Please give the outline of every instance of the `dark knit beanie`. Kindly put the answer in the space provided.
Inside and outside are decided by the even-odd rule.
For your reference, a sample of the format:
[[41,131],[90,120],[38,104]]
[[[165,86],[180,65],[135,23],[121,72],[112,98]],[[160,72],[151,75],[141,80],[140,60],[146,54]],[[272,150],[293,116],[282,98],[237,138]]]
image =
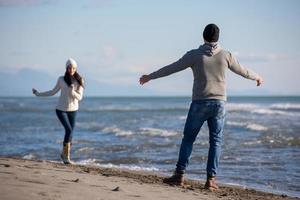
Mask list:
[[217,42],[219,38],[219,29],[217,25],[213,24],[208,24],[205,28],[203,32],[203,38],[208,42]]

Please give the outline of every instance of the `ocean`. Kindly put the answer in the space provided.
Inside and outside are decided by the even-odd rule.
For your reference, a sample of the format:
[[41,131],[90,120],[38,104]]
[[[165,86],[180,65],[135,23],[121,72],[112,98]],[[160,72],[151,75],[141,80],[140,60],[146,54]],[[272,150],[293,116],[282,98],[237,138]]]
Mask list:
[[[182,133],[191,99],[186,97],[85,97],[81,103],[77,118],[76,127],[73,137],[72,160],[79,164],[150,171],[170,176],[174,170],[182,137]],[[219,168],[218,181],[224,183],[276,193],[300,197],[300,97],[229,97],[226,106],[227,111],[225,125],[221,159]],[[16,97],[0,97],[0,156],[12,156],[27,159],[41,159],[58,162],[64,134],[64,130],[55,114],[55,106],[58,98]],[[208,130],[206,122],[199,133],[194,145],[192,156],[187,171],[187,178],[204,180],[206,176],[206,164],[208,148]]]

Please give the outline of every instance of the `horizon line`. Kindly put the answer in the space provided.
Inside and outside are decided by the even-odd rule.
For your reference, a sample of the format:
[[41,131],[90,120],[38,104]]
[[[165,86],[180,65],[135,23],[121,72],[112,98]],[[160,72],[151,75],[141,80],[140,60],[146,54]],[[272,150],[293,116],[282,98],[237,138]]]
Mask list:
[[[171,98],[192,98],[192,96],[182,95],[86,95],[85,98]],[[300,95],[227,95],[227,98],[238,97],[259,97],[257,98],[264,97],[299,97],[300,99]],[[24,95],[18,96],[17,95],[5,96],[0,95],[0,98],[26,98],[37,97],[33,95],[28,96]],[[50,96],[47,98],[56,98],[59,96],[55,95],[57,96]]]

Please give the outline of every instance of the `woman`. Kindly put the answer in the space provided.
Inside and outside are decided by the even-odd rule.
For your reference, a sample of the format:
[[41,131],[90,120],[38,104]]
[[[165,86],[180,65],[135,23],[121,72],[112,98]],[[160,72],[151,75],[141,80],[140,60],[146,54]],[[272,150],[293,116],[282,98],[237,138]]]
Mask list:
[[63,149],[61,154],[61,158],[65,164],[71,164],[70,155],[70,150],[72,138],[72,135],[75,125],[76,114],[78,109],[78,102],[82,99],[83,95],[83,80],[81,76],[77,72],[77,65],[76,61],[71,58],[66,62],[66,71],[64,76],[59,76],[56,86],[52,90],[44,92],[39,92],[33,88],[32,91],[36,96],[52,96],[56,94],[60,89],[61,93],[56,107],[56,114],[58,118],[64,127],[65,129],[65,134],[63,144]]

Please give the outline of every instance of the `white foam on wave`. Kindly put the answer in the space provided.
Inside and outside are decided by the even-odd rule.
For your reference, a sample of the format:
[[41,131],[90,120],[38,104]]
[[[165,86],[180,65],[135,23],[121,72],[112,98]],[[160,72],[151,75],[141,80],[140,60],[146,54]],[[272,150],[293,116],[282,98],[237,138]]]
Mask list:
[[98,165],[97,159],[92,158],[94,159],[89,158],[91,159],[89,159],[81,160],[74,163],[81,165]]
[[134,104],[130,105],[107,105],[91,108],[86,108],[82,109],[82,111],[95,112],[105,112],[124,111],[142,111],[147,110],[145,111],[152,110],[185,110],[188,108],[184,105],[185,106],[175,105],[176,106],[170,105],[155,105],[157,104],[149,105],[141,105]]
[[296,110],[300,109],[300,104],[294,103],[286,103],[282,104],[272,104],[270,107],[270,108],[277,109],[287,110],[292,109],[298,109]]
[[158,168],[154,167],[144,167],[136,165],[125,165],[123,164],[117,165],[109,163],[105,164],[101,164],[100,161],[101,160],[93,159],[85,159],[87,160],[82,160],[75,162],[75,164],[84,165],[88,165],[101,167],[106,168],[110,168],[125,169],[137,171],[161,171]]
[[183,116],[179,116],[178,119],[181,120],[186,120],[187,118],[187,116],[185,115],[181,115]]
[[237,183],[231,182],[227,182],[224,184],[228,185],[242,187],[240,188],[246,189],[247,187],[245,185]]
[[268,130],[268,128],[262,125],[256,124],[249,124],[245,127],[248,129],[255,131],[264,131]]
[[116,126],[110,126],[112,127],[107,127],[102,129],[101,132],[105,133],[106,134],[113,134],[117,136],[123,136],[123,137],[127,136],[131,136],[135,134],[147,135],[152,136],[170,137],[177,135],[177,132],[171,131],[155,128],[146,127],[144,128],[140,128],[136,134],[134,131],[129,130],[125,130],[121,129]]
[[268,127],[258,124],[252,123],[241,122],[227,121],[226,124],[229,125],[239,127],[245,128],[253,131],[267,131],[268,129]]
[[131,131],[123,130],[115,126],[111,126],[113,127],[107,127],[103,129],[102,130],[103,133],[112,133],[116,135],[117,136],[129,136],[133,135],[133,132]]
[[289,111],[289,110],[293,109],[298,110],[300,109],[300,104],[287,103],[285,104],[273,104],[269,106],[261,105],[257,104],[239,103],[227,103],[226,108],[229,111],[248,111],[252,113],[258,114],[269,115],[276,115],[295,116],[300,116],[300,113],[293,113]]
[[230,121],[226,121],[227,126],[228,125],[242,127],[246,126],[247,124],[243,122],[238,122]]
[[85,110],[91,112],[108,111],[135,111],[140,109],[132,106],[127,106],[119,105],[121,106],[115,105],[105,105],[107,106],[103,106],[92,108],[85,108]]
[[256,141],[252,141],[244,142],[244,144],[250,146],[260,144],[263,142],[260,140],[254,140]]
[[159,171],[159,169],[155,167],[143,167],[135,165],[123,165],[125,164],[115,165],[110,163],[108,164],[99,164],[100,167],[111,168],[125,169],[137,171]]
[[251,111],[251,110],[259,108],[259,105],[255,104],[243,103],[227,103],[226,105],[226,109],[229,111]]
[[252,111],[252,113],[267,115],[278,115],[293,116],[300,116],[300,113],[293,113],[285,111],[275,110],[270,109],[266,108],[260,108],[262,109],[257,109]]
[[23,155],[23,159],[26,159],[31,160],[36,158],[36,156],[34,154],[30,153],[28,154],[24,156]]
[[89,152],[94,150],[96,148],[88,147],[83,147],[75,151],[78,152]]
[[164,130],[163,129],[151,128],[141,128],[140,130],[141,134],[146,135],[154,136],[169,137],[177,135],[177,132]]
[[86,129],[101,129],[103,126],[104,125],[98,122],[76,122],[76,127]]

